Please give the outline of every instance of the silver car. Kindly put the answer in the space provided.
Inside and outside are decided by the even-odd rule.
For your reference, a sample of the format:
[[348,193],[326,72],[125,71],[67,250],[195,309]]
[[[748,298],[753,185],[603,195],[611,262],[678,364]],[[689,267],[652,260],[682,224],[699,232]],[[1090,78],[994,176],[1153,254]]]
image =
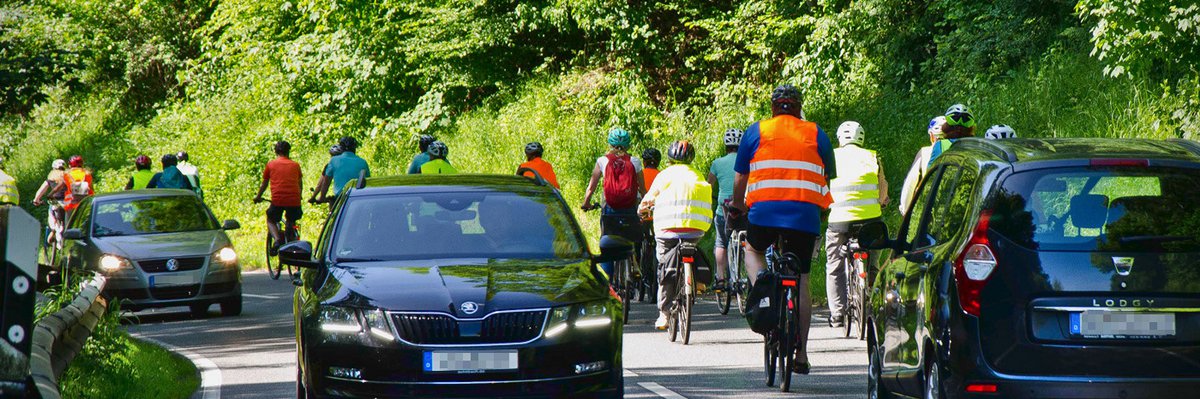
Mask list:
[[68,222],[62,254],[55,262],[57,270],[91,270],[108,276],[104,296],[120,300],[123,309],[136,310],[161,307],[188,306],[196,317],[205,316],[210,305],[219,303],[222,315],[239,315],[242,309],[240,264],[226,232],[240,227],[235,220],[227,220],[221,226],[201,199],[189,190],[150,189],[96,195],[87,199],[76,209]]

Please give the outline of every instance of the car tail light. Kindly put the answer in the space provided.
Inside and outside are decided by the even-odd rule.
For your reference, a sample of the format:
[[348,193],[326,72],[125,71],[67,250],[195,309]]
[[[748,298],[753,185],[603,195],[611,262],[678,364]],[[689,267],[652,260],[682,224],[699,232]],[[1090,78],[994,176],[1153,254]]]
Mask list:
[[969,393],[997,393],[998,389],[997,385],[993,384],[968,384],[965,390]]
[[1090,162],[1090,166],[1111,167],[1145,167],[1149,166],[1149,161],[1146,159],[1092,159]]
[[980,294],[988,279],[997,265],[997,260],[987,235],[992,211],[987,210],[982,212],[976,225],[966,245],[966,249],[960,255],[955,264],[955,274],[960,305],[965,313],[978,317],[980,313]]

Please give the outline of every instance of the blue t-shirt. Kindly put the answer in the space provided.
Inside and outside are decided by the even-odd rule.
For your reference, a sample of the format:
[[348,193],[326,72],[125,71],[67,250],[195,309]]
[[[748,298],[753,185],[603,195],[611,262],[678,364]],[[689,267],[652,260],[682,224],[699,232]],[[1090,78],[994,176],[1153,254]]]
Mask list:
[[[749,221],[753,224],[760,226],[781,228],[805,232],[813,234],[819,234],[822,208],[816,204],[798,201],[762,201],[754,204],[748,213]],[[735,172],[748,175],[750,170],[750,164],[756,153],[759,145],[760,139],[759,123],[755,122],[746,130],[741,141],[734,168]],[[823,130],[818,126],[818,133],[817,138],[819,154],[823,161],[827,179],[833,179],[836,169],[832,144]]]
[[415,156],[408,167],[407,174],[421,174],[421,166],[427,162],[429,162],[431,158],[427,152],[421,152]]
[[737,158],[737,153],[729,153],[713,161],[710,167],[709,172],[716,177],[718,189],[717,202],[713,205],[720,206],[724,201],[732,196],[735,176],[734,165]]
[[360,171],[366,171],[366,176],[370,176],[369,168],[366,161],[352,152],[344,152],[343,154],[336,156],[331,159],[324,172],[325,176],[332,177],[333,181],[334,195],[339,195],[343,188],[350,180],[359,178]]

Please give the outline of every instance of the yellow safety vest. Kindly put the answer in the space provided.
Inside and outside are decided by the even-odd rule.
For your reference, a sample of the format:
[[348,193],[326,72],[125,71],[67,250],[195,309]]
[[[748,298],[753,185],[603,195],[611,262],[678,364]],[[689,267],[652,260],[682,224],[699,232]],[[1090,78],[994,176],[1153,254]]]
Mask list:
[[144,169],[135,171],[132,176],[133,182],[132,190],[138,190],[147,188],[150,181],[155,173],[148,169]]
[[712,187],[701,175],[686,165],[674,165],[665,169],[656,177],[654,187],[660,187],[659,191],[654,203],[654,228],[656,232],[679,229],[695,229],[706,232],[711,226],[713,217],[712,204]]
[[830,190],[834,201],[830,208],[829,222],[849,222],[877,218],[883,215],[879,199],[878,159],[875,152],[855,145],[848,145],[834,149],[838,177],[831,182]]
[[15,179],[2,171],[0,171],[0,204],[10,204],[17,205],[19,202],[19,193],[17,188]]

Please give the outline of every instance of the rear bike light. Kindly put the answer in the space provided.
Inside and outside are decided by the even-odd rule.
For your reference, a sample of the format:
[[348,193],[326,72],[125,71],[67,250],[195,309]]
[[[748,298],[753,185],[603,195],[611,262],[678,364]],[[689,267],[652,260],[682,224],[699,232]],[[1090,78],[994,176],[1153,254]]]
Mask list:
[[682,260],[685,263],[694,263],[694,257],[683,257]]
[[971,393],[997,393],[998,389],[997,385],[993,384],[968,384],[965,389],[966,392]]
[[1149,166],[1149,161],[1146,159],[1092,159],[1089,164],[1094,167],[1098,166],[1103,167],[1113,166],[1118,167],[1145,167]]
[[965,313],[978,317],[980,313],[980,294],[988,279],[997,265],[997,261],[987,236],[992,211],[986,210],[980,213],[979,220],[966,244],[966,248],[955,263],[955,275],[960,305]]
[[797,280],[793,279],[782,279],[781,281],[781,285],[785,287],[796,287],[797,285]]

